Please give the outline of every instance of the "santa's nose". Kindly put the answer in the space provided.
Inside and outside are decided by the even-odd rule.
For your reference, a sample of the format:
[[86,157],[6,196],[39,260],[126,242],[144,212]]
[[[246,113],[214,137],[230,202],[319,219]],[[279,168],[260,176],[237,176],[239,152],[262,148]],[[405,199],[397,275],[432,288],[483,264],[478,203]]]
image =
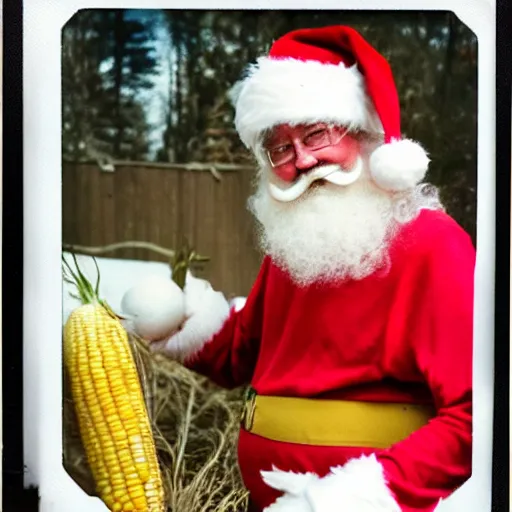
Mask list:
[[306,149],[302,148],[296,148],[295,167],[299,170],[304,171],[309,169],[316,165],[318,161],[313,154]]

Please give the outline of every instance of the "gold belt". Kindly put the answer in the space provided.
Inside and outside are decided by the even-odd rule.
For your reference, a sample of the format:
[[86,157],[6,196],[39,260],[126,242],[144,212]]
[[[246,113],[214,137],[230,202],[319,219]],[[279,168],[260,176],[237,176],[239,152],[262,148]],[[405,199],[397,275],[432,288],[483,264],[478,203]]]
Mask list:
[[309,445],[386,448],[404,439],[427,423],[435,414],[434,407],[416,404],[368,402],[267,396],[261,396],[253,393],[246,399],[242,416],[242,426],[247,431],[271,440]]

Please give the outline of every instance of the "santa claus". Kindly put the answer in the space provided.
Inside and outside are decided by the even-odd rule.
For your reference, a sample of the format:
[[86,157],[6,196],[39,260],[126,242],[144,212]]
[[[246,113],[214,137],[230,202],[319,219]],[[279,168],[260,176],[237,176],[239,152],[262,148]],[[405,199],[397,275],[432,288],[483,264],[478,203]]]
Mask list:
[[[158,336],[147,335],[152,347],[225,387],[250,386],[240,430],[238,452],[240,469],[255,512],[428,512],[468,479],[472,471],[472,351],[474,248],[469,236],[444,211],[434,188],[422,183],[429,160],[420,144],[401,137],[398,97],[390,67],[384,58],[350,27],[334,26],[293,31],[276,40],[267,56],[259,58],[232,91],[237,132],[259,162],[258,187],[248,204],[259,225],[259,239],[264,256],[260,271],[243,308],[233,308],[206,282],[190,276],[184,291],[188,316],[178,331],[160,326]],[[128,307],[133,318],[150,310],[165,320],[161,293],[147,294],[141,311]]]

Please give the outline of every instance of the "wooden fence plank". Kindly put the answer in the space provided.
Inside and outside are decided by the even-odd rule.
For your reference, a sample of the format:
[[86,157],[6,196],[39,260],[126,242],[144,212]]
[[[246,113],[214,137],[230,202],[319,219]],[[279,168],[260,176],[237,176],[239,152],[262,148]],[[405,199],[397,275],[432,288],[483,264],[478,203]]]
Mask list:
[[[132,169],[131,174],[133,181],[134,203],[135,207],[134,228],[135,233],[134,238],[138,240],[151,241],[150,235],[148,237],[149,225],[149,219],[153,206],[150,199],[149,192],[149,184],[150,174],[147,170],[139,171]],[[145,249],[139,249],[135,254],[135,258],[141,260],[147,259],[147,255]]]
[[113,173],[103,172],[100,176],[100,196],[102,216],[103,244],[109,244],[118,242],[116,234],[116,194],[114,177]]
[[180,223],[180,228],[178,244],[183,244],[186,238],[187,243],[194,247],[197,247],[196,233],[197,229],[196,202],[199,198],[197,192],[197,182],[200,177],[200,174],[190,174],[180,173],[180,195],[179,199],[180,209],[179,213]]
[[164,195],[163,198],[158,206],[161,210],[160,219],[160,224],[162,231],[162,245],[171,249],[178,249],[178,242],[181,235],[180,218],[180,196],[181,192],[180,187],[181,173],[169,171],[160,171],[161,181],[163,183],[162,190]]
[[[137,169],[131,168],[127,168],[115,173],[115,190],[116,212],[116,231],[117,241],[130,240],[136,239],[136,232],[135,219],[137,218],[136,205],[135,190],[133,174],[137,173]],[[117,256],[135,260],[139,251],[134,249],[128,249],[118,252]]]
[[[150,171],[146,171],[144,175],[143,185],[145,186],[144,193],[141,189],[140,195],[140,199],[144,201],[147,209],[145,221],[146,221],[146,240],[149,241],[162,239],[161,230],[162,232],[162,227],[160,223],[160,215],[159,206],[162,204],[164,195],[162,190],[161,181],[162,175],[161,171],[156,172]],[[152,256],[145,251],[144,259],[148,259]]]
[[92,167],[87,171],[88,193],[85,198],[89,213],[90,223],[90,231],[91,243],[97,243],[99,246],[105,244],[104,227],[102,221],[102,195],[100,181],[100,169]]
[[212,284],[214,287],[218,286],[218,271],[222,255],[218,252],[217,244],[218,230],[223,228],[219,225],[218,210],[215,199],[216,189],[225,185],[223,182],[219,183],[212,178],[211,174],[203,173],[195,177],[197,185],[195,203],[195,216],[196,220],[195,233],[196,244],[193,248],[211,259],[197,273],[197,275],[210,281],[213,279]]
[[74,243],[78,240],[77,235],[77,227],[78,217],[74,211],[76,204],[76,196],[78,188],[76,184],[76,177],[77,173],[75,167],[64,163],[62,171],[62,189],[63,193],[62,202],[62,232],[63,240]]
[[76,177],[76,201],[73,209],[78,217],[76,238],[81,241],[84,245],[89,245],[93,244],[93,231],[91,227],[91,219],[89,207],[90,201],[90,192],[89,179],[90,173],[95,171],[92,166],[84,166],[79,168]]

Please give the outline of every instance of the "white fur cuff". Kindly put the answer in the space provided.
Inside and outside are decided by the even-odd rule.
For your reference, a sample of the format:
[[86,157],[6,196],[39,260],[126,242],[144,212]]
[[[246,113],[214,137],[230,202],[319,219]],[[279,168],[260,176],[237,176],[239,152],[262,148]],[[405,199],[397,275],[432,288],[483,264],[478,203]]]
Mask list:
[[331,473],[322,478],[310,473],[300,474],[275,470],[261,473],[266,484],[285,493],[282,497],[278,498],[274,504],[267,508],[264,512],[339,512],[400,512],[401,510],[386,483],[382,466],[373,455],[351,460],[343,466],[331,468]]
[[184,291],[185,295],[186,319],[181,329],[170,338],[151,344],[151,350],[161,352],[174,359],[183,362],[198,352],[222,327],[230,313],[230,308],[228,303],[221,292],[215,292],[207,281],[195,278],[189,273]]

